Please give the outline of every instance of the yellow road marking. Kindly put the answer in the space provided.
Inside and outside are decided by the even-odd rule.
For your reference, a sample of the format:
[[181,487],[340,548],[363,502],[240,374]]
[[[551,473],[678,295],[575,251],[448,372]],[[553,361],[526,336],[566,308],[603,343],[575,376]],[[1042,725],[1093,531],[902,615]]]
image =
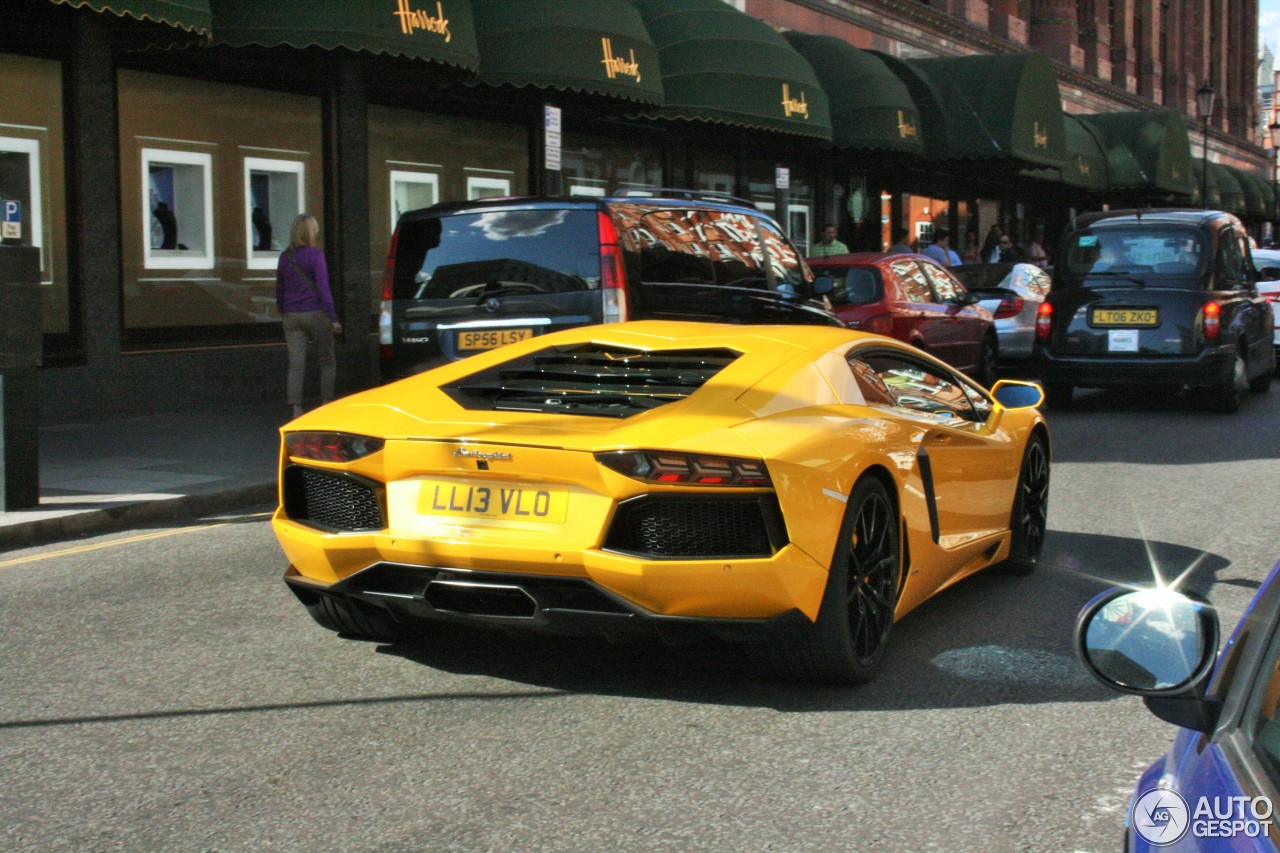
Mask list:
[[191,526],[129,537],[76,547],[0,562],[0,568],[39,561],[52,558],[89,552],[115,546],[168,537],[201,530],[206,530],[257,519],[268,517],[273,513],[266,512],[255,514],[217,523]]

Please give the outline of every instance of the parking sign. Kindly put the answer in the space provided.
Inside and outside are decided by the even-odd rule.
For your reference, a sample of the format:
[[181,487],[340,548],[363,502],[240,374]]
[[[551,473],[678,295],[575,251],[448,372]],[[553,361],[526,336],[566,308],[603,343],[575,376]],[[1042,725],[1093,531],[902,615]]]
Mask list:
[[21,224],[22,220],[21,213],[21,202],[16,200],[3,200],[3,213],[0,222],[0,239],[21,239]]

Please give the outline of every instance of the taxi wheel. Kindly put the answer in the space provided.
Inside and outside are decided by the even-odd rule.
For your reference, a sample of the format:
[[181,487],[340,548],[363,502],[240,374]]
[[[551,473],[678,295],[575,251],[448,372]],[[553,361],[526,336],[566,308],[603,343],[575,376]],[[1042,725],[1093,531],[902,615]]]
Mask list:
[[1244,399],[1248,383],[1246,376],[1246,364],[1241,354],[1236,352],[1232,374],[1227,381],[1211,389],[1207,402],[1211,411],[1223,414],[1233,414],[1239,410]]
[[423,637],[427,629],[423,623],[414,624],[400,621],[389,612],[375,606],[321,594],[315,602],[306,605],[308,612],[320,626],[350,638],[383,642],[399,642]]
[[1255,393],[1266,393],[1270,388],[1273,375],[1277,369],[1274,350],[1272,350],[1269,368],[1249,382],[1249,390]]
[[1019,575],[1031,574],[1038,564],[1043,548],[1047,526],[1047,513],[1049,493],[1050,463],[1046,442],[1040,434],[1033,434],[1025,448],[1010,521],[1011,539],[1009,557],[998,567],[1005,573]]
[[750,644],[747,652],[759,668],[773,675],[804,682],[853,685],[868,681],[884,655],[897,605],[901,574],[901,551],[898,516],[888,492],[880,481],[868,475],[859,482],[848,500],[835,554],[817,619],[813,624],[787,630],[771,640]]

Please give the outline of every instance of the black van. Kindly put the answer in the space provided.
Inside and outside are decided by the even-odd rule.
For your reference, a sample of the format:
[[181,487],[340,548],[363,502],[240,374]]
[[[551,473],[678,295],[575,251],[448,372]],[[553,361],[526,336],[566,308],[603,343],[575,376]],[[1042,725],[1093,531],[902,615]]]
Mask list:
[[1210,409],[1236,412],[1247,389],[1262,393],[1269,388],[1277,357],[1271,341],[1271,312],[1267,301],[1258,294],[1247,232],[1236,216],[1216,210],[1127,210],[1081,216],[1065,236],[1055,260],[1052,287],[1037,316],[1034,358],[1051,409],[1069,407],[1074,387],[1192,386],[1203,391]]
[[830,291],[830,278],[813,278],[796,250],[773,220],[747,203],[721,196],[681,191],[647,190],[645,194],[603,198],[506,198],[442,204],[402,215],[389,250],[379,325],[383,382],[404,377],[445,362],[563,328],[633,319],[661,319],[729,322],[842,325],[817,298]]

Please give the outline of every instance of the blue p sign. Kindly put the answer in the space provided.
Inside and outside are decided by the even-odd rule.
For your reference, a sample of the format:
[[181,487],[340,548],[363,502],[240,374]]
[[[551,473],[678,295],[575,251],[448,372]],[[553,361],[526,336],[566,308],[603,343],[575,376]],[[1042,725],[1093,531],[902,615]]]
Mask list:
[[16,200],[3,200],[2,217],[0,217],[0,239],[21,239],[21,202]]

